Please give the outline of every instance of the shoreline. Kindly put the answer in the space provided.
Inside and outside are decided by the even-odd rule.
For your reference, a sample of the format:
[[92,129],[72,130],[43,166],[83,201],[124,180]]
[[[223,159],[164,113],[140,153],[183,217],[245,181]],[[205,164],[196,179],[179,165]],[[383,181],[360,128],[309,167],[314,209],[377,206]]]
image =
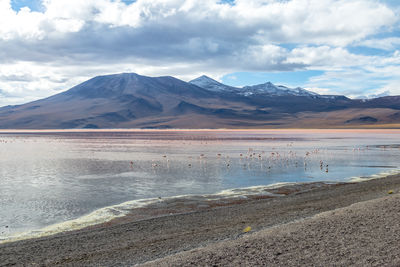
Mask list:
[[48,133],[50,134],[63,133],[126,133],[145,132],[143,133],[152,132],[223,132],[274,132],[279,132],[283,131],[296,132],[300,131],[303,132],[313,132],[317,131],[322,132],[340,132],[338,133],[347,132],[355,132],[378,133],[384,133],[382,132],[391,133],[393,132],[398,133],[400,130],[400,124],[394,124],[396,127],[387,127],[383,126],[379,127],[375,127],[366,125],[361,125],[364,127],[352,128],[345,127],[339,128],[214,128],[192,128],[194,129],[186,128],[172,128],[168,129],[156,128],[152,129],[142,128],[114,128],[92,129],[79,128],[65,129],[0,129],[0,134],[33,134]]
[[291,194],[284,197],[247,199],[247,201],[214,207],[205,207],[201,210],[137,220],[136,216],[128,216],[106,223],[74,231],[60,233],[55,235],[0,244],[1,255],[0,260],[4,265],[11,264],[30,264],[34,263],[48,265],[60,264],[83,265],[129,265],[143,263],[187,250],[210,245],[222,240],[235,240],[243,235],[242,230],[247,226],[252,226],[252,232],[314,216],[320,213],[345,207],[360,202],[387,196],[388,189],[398,193],[400,186],[400,175],[392,175],[384,178],[370,180],[359,183],[329,184],[325,186]]
[[375,179],[381,179],[391,175],[395,175],[400,174],[400,169],[393,169],[392,171],[379,173],[366,177],[351,177],[346,181],[341,182],[335,181],[295,182],[284,182],[267,185],[252,186],[239,188],[226,189],[215,193],[198,195],[196,194],[190,194],[159,198],[149,198],[133,200],[105,207],[95,210],[90,213],[77,218],[35,229],[23,232],[17,232],[11,235],[0,238],[0,245],[18,241],[45,237],[67,232],[76,231],[84,229],[97,228],[106,225],[120,224],[122,222],[129,222],[152,219],[158,217],[195,212],[222,207],[246,203],[255,200],[284,197],[292,194],[305,193],[310,190],[333,185],[338,185],[356,183],[360,183]]
[[305,192],[313,188],[345,183],[361,182],[370,179],[378,179],[386,177],[376,173],[376,177],[366,178],[360,178],[356,181],[336,182],[286,182],[240,188],[226,189],[215,193],[198,195],[194,194],[181,195],[168,197],[150,198],[140,199],[128,201],[122,203],[104,207],[77,218],[46,226],[42,228],[21,232],[17,232],[9,236],[0,238],[0,245],[25,240],[50,236],[62,233],[70,232],[90,228],[96,228],[105,225],[111,225],[120,223],[122,221],[136,221],[152,219],[157,217],[188,213],[226,206],[230,206],[240,204],[258,199],[274,198],[281,197],[300,192]]

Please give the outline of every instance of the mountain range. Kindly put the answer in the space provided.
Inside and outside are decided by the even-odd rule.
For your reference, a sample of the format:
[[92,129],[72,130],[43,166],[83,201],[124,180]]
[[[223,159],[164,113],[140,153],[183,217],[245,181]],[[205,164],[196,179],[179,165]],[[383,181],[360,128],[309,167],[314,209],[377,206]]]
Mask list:
[[149,77],[131,73],[124,73],[95,77],[66,91],[47,98],[16,106],[7,106],[0,108],[0,129],[60,129],[83,128],[276,128],[346,128],[373,127],[400,127],[400,96],[389,96],[365,100],[352,99],[339,95],[321,95],[299,87],[293,88],[267,83],[239,88],[226,85],[205,76],[186,82],[170,76],[156,77]]

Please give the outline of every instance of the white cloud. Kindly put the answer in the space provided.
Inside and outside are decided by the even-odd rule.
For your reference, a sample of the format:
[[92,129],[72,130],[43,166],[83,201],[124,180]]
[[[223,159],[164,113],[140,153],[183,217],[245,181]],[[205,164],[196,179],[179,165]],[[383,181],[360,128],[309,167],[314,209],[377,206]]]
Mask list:
[[340,68],[350,66],[355,66],[364,65],[371,62],[377,60],[372,56],[367,56],[351,54],[347,49],[339,47],[319,46],[307,46],[305,47],[294,48],[290,53],[286,61],[288,63],[300,63],[315,67],[321,67],[326,70]]
[[400,70],[400,66],[395,66],[361,66],[344,68],[337,70],[328,71],[321,75],[312,77],[305,86],[307,88],[314,88],[316,92],[322,92],[332,94],[343,94],[350,97],[356,98],[362,96],[366,96],[370,97],[383,94],[400,95]]
[[[237,0],[234,5],[222,4],[217,1],[208,0],[204,1],[182,0],[139,0],[127,6],[119,1],[105,0],[44,0],[45,13],[32,12],[26,8],[17,13],[11,9],[10,1],[0,0],[2,20],[0,30],[8,29],[9,33],[25,27],[26,34],[16,35],[21,37],[36,36],[38,32],[47,35],[54,31],[66,32],[66,28],[58,25],[69,23],[74,26],[67,30],[73,32],[80,29],[85,23],[95,22],[113,27],[128,26],[134,28],[154,27],[175,28],[182,29],[189,26],[193,36],[213,35],[213,32],[203,32],[202,24],[213,24],[215,33],[226,28],[230,31],[246,34],[244,37],[257,37],[269,42],[292,42],[313,43],[335,45],[345,45],[363,38],[378,31],[382,27],[391,27],[398,19],[395,13],[388,7],[375,1],[361,0],[348,1],[328,0],[258,1]],[[11,20],[17,23],[11,25],[6,22]],[[56,25],[49,29],[48,25]],[[5,38],[4,33],[0,37]]]
[[[245,15],[258,19],[260,24],[264,26],[274,26],[268,31],[262,32],[263,38],[280,42],[310,43],[343,46],[362,39],[367,36],[376,32],[383,26],[390,26],[397,21],[395,13],[387,7],[374,1],[353,1],[307,0],[297,0],[281,2],[277,1],[268,1],[273,3],[267,5],[259,4],[246,9],[247,1],[243,0],[241,2],[245,11]],[[263,1],[253,1],[260,3]]]
[[[0,0],[0,87],[2,91],[25,100],[42,97],[71,86],[95,75],[131,71],[146,75],[173,75],[187,80],[203,73],[216,77],[235,71],[288,71],[310,69],[318,69],[345,75],[346,71],[354,67],[361,68],[366,73],[375,66],[394,66],[399,63],[399,55],[379,56],[358,55],[350,53],[346,46],[362,43],[366,46],[373,46],[380,41],[368,37],[398,24],[399,14],[379,1],[369,0],[293,0],[289,1],[269,0],[237,0],[232,4],[224,4],[217,0],[138,0],[129,5],[117,0],[43,0],[44,12],[35,12],[23,7],[19,12],[12,10],[9,0]],[[389,50],[397,45],[398,38],[392,38],[385,48]],[[7,103],[8,99],[3,95],[0,105]],[[320,82],[327,83],[324,79],[332,75],[328,72]],[[310,86],[323,88],[311,80]],[[288,48],[287,44],[294,44],[295,48]]]
[[384,93],[387,95],[400,95],[400,79],[397,78],[397,79],[392,80],[377,90],[376,93]]
[[364,40],[360,42],[356,43],[356,45],[385,50],[390,51],[397,49],[395,48],[400,48],[400,38],[398,37],[389,37],[391,38],[375,39],[377,38],[372,39]]

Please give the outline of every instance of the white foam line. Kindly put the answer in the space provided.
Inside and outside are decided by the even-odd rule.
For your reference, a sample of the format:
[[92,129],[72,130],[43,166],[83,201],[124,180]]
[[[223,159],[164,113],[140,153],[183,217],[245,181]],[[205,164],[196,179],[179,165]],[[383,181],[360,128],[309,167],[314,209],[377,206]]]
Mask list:
[[121,204],[106,207],[96,210],[89,214],[83,216],[76,219],[70,220],[45,227],[37,230],[33,230],[25,232],[20,233],[16,233],[10,236],[4,237],[0,237],[0,244],[5,243],[32,238],[35,238],[47,236],[67,231],[78,230],[92,225],[104,223],[116,218],[125,216],[129,211],[129,209],[139,208],[161,200],[153,198],[151,199],[145,199],[129,201]]
[[360,176],[351,177],[347,180],[350,182],[362,182],[370,180],[384,178],[391,175],[395,175],[400,174],[400,169],[393,169],[395,170],[385,171],[380,173],[367,176],[360,177]]

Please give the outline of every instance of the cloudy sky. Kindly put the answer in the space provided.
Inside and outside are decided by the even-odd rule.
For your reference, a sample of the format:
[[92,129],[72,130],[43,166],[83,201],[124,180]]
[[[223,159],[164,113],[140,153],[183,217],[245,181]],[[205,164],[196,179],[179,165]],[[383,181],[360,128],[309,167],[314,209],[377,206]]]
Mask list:
[[186,80],[205,74],[225,83],[236,86],[259,84],[267,81],[290,86],[301,86],[324,94],[344,94],[351,97],[400,94],[400,1],[394,0],[168,0],[0,0],[0,106],[22,103],[55,94],[97,75],[126,72],[135,72],[142,75],[157,76],[170,75]]

